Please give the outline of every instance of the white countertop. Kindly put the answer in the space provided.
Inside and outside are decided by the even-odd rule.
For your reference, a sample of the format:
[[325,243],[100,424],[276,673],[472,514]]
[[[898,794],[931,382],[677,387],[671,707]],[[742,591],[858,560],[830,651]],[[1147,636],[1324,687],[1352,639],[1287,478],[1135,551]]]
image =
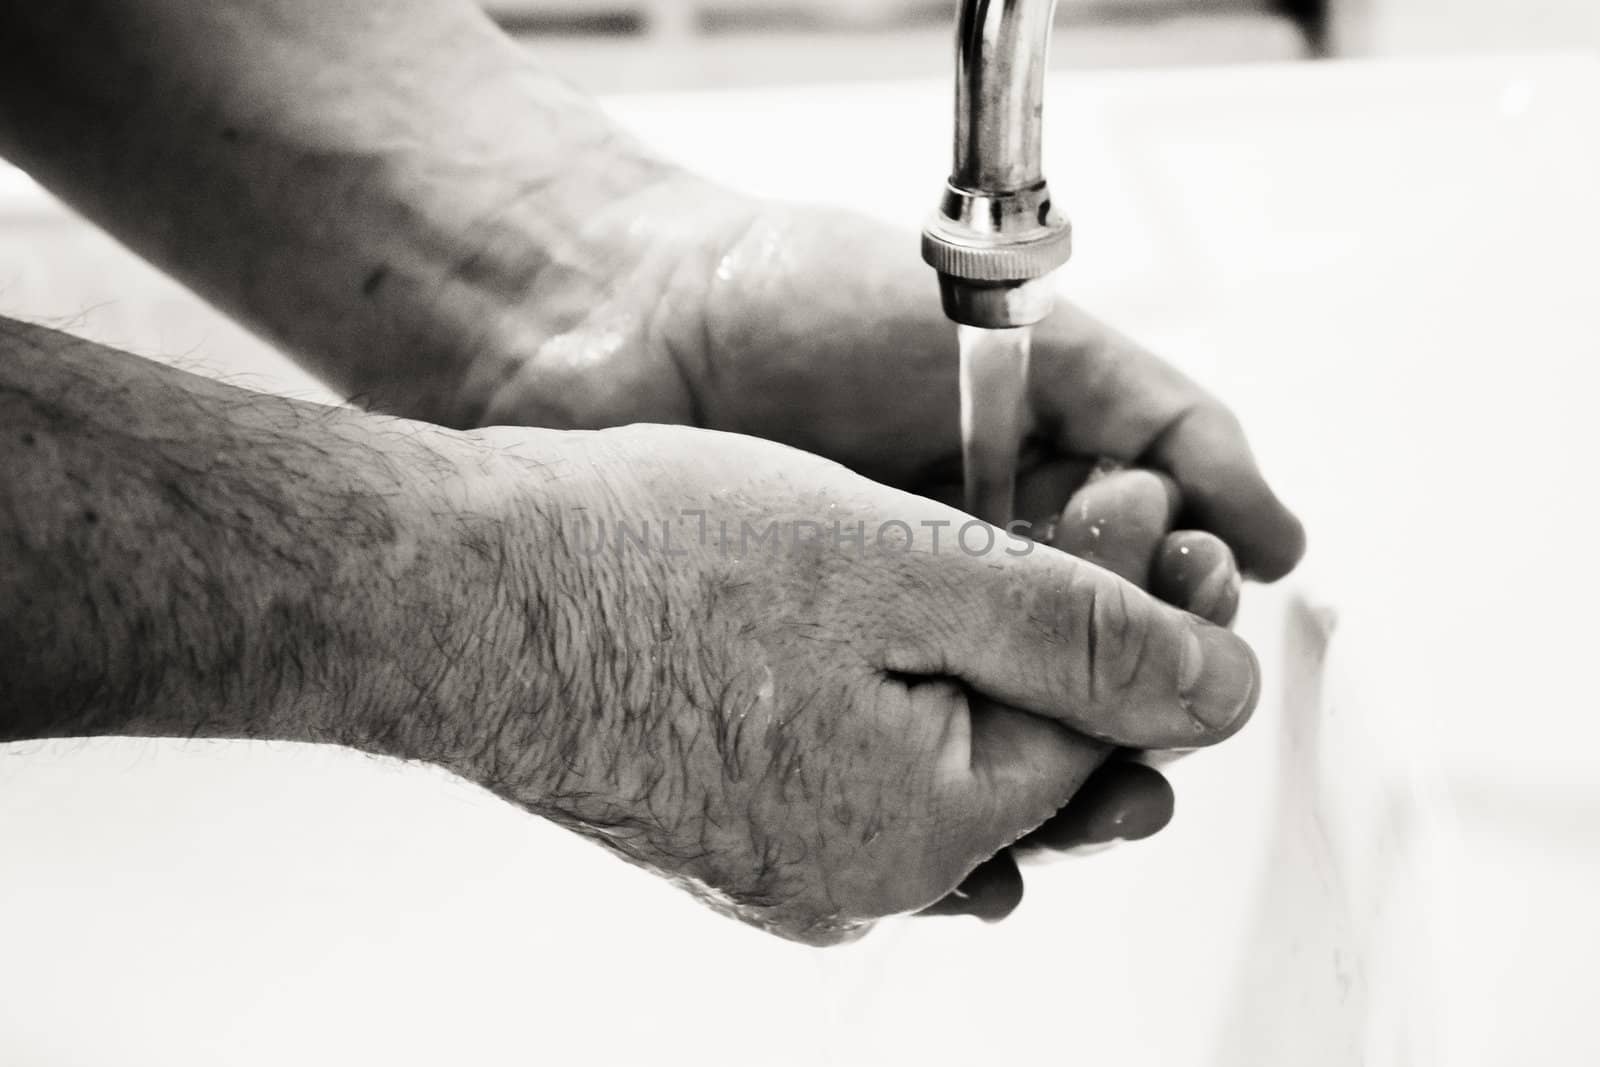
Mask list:
[[[1600,833],[1600,701],[1595,694],[1596,389],[1600,382],[1600,60],[1577,58],[1304,66],[1057,78],[1048,102],[1049,174],[1077,229],[1077,254],[1061,281],[1072,296],[1200,376],[1240,410],[1269,472],[1306,519],[1314,548],[1299,586],[1340,615],[1327,703],[1358,702],[1368,722],[1394,716],[1395,762],[1422,766],[1461,817],[1460,910],[1475,931],[1478,961],[1449,1015],[1483,1062],[1575,1062],[1600,1056],[1600,1037],[1585,1032]],[[1212,834],[1207,785],[1274,751],[1270,721],[1227,753],[1178,768],[1183,817],[1161,840],[1043,873],[1017,921],[999,930],[899,925],[849,953],[817,957],[708,918],[643,876],[440,777],[327,753],[151,744],[46,746],[0,754],[0,913],[28,918],[0,958],[0,1025],[46,1062],[198,1063],[226,1048],[230,1063],[281,1062],[308,1041],[331,1061],[427,1062],[561,1047],[567,1060],[657,1047],[705,1062],[958,1062],[966,1058],[1171,1064],[1345,1063],[1343,1044],[1303,1055],[1241,1034],[1272,1032],[1209,972],[1283,984],[1241,960],[1198,957],[1210,908],[1254,914],[1209,865],[1268,862]],[[947,86],[920,84],[618,99],[614,109],[665,149],[730,182],[774,195],[842,201],[913,227],[933,203],[946,162]],[[70,320],[74,329],[148,353],[180,352],[272,388],[315,392],[304,376],[0,171],[0,313]],[[1117,960],[1074,948],[1073,908],[1153,933]],[[1292,592],[1257,593],[1244,627],[1266,630]],[[1180,856],[1196,874],[1183,899],[1142,881],[1171,870]],[[1432,1063],[1394,1050],[1370,1062]]]

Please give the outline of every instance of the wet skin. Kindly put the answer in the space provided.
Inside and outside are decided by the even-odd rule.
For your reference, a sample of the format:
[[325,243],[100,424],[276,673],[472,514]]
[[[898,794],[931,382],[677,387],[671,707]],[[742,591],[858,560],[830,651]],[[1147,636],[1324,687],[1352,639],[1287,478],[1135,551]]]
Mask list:
[[[1241,577],[1231,551],[1218,537],[1202,531],[1172,529],[1182,508],[1177,485],[1167,476],[1143,470],[1096,470],[1083,479],[1078,468],[1060,464],[1052,469],[1037,469],[1023,480],[1023,512],[1046,517],[1028,521],[1042,540],[1155,593],[1170,603],[1223,626],[1231,622],[1237,609]],[[1175,809],[1174,791],[1160,772],[1137,761],[1133,753],[1112,751],[1062,811],[1016,844],[978,867],[956,891],[921,915],[970,915],[993,922],[1009,916],[1022,901],[1025,882],[1017,863],[1035,853],[1053,853],[1150,837],[1169,824]],[[1070,500],[1060,508],[1053,503],[1070,490]]]

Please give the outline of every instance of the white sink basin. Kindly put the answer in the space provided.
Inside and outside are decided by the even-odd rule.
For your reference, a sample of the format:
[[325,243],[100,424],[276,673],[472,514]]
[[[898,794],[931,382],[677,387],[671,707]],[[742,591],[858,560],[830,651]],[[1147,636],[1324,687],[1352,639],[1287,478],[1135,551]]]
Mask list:
[[[1591,905],[1600,889],[1600,723],[1590,677],[1599,576],[1591,563],[1596,453],[1588,428],[1600,348],[1593,253],[1600,244],[1600,62],[1541,60],[1094,77],[1057,82],[1050,103],[1052,181],[1077,222],[1079,255],[1063,281],[1076,296],[1212,383],[1240,409],[1270,470],[1308,519],[1315,546],[1305,575],[1284,589],[1252,592],[1240,627],[1260,647],[1271,681],[1255,724],[1234,743],[1175,766],[1179,820],[1158,839],[1033,871],[1020,915],[995,929],[966,920],[893,923],[861,945],[824,954],[776,943],[708,914],[660,883],[443,775],[297,746],[112,742],[24,746],[0,752],[0,913],[11,917],[0,963],[0,1061],[57,1064],[430,1063],[518,1057],[580,1062],[1274,1065],[1600,1062],[1600,1037],[1585,1024],[1600,933]],[[844,200],[914,226],[932,203],[945,161],[947,88],[921,85],[618,100],[617,110],[670,150],[731,182],[777,194]],[[148,354],[171,353],[279,390],[325,396],[298,371],[26,187],[0,181],[0,313],[50,320]]]

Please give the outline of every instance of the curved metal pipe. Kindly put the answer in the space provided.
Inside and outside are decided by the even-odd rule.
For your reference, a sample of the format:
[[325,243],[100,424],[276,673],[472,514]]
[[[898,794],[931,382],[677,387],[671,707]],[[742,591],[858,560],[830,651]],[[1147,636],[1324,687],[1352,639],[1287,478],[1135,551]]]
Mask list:
[[1043,92],[1056,0],[964,0],[959,16],[956,78],[955,157],[951,183],[969,191],[991,194],[1020,191],[1042,180],[1041,143]]

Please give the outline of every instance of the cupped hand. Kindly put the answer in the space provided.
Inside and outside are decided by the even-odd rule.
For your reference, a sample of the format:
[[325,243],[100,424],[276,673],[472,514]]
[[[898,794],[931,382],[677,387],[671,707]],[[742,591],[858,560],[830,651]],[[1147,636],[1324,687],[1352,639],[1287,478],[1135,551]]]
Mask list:
[[[1211,533],[1173,529],[1181,508],[1177,486],[1164,475],[1136,469],[1097,471],[1079,486],[1071,471],[1040,470],[1023,482],[1021,506],[1035,535],[1044,542],[1102,568],[1180,608],[1222,626],[1231,622],[1239,603],[1240,575],[1229,548]],[[1025,857],[1145,838],[1163,829],[1174,814],[1175,796],[1162,774],[1125,753],[1112,753],[1057,815],[1022,840],[1014,851]],[[974,871],[955,892],[922,913],[926,915],[972,915],[992,922],[1005,918],[1022,902],[1024,882],[1016,857],[1009,851],[1000,853]]]
[[[939,309],[932,273],[916,257],[914,235],[836,209],[756,202],[677,173],[616,204],[567,247],[493,336],[467,383],[463,406],[481,423],[593,428],[635,422],[680,423],[748,433],[800,446],[891,485],[954,503],[960,499],[957,368],[953,329]],[[1185,505],[1181,523],[1212,534],[1255,576],[1271,579],[1290,571],[1304,549],[1301,528],[1263,480],[1237,422],[1223,406],[1161,360],[1068,304],[1035,330],[1030,417],[1019,505],[1026,519],[1050,519],[1103,458],[1141,464],[1167,473]],[[1171,791],[1159,774],[1125,760],[1112,760],[1053,824],[1061,848],[1112,832],[1134,836],[1160,828],[1171,813]],[[984,868],[954,909],[992,917],[1008,913],[1020,898],[1021,876],[1002,858]],[[1177,555],[1168,584],[1154,571],[1157,595],[1209,617],[1216,590],[1190,587],[1222,570]],[[1140,535],[1119,533],[1105,540],[1137,555],[1150,548]]]
[[[651,425],[561,438],[503,429],[482,433],[506,467],[476,478],[472,507],[505,532],[503,545],[482,551],[484,596],[463,576],[485,644],[485,684],[467,699],[455,769],[675,880],[737,917],[790,938],[823,945],[854,937],[880,917],[921,909],[944,897],[984,860],[1048,822],[1114,747],[1183,748],[1212,743],[1239,729],[1253,707],[1260,680],[1249,648],[1227,631],[1162,603],[1105,569],[1044,546],[993,534],[944,504],[886,487],[817,456],[750,438]],[[528,485],[558,486],[557,501],[525,492]]]
[[[516,308],[490,331],[493,337],[464,386],[463,405],[480,423],[595,428],[639,422],[687,424],[769,438],[830,458],[888,485],[948,500],[959,482],[958,366],[954,329],[941,313],[934,276],[918,257],[916,235],[841,210],[751,200],[679,173],[617,203],[557,255]],[[1223,405],[1162,360],[1069,304],[1035,329],[1026,460],[1031,467],[1108,459],[1162,471],[1174,479],[1184,502],[1183,524],[1220,536],[1250,576],[1271,580],[1289,573],[1304,550],[1302,527],[1264,481],[1237,421]]]
[[[480,423],[595,428],[637,422],[689,424],[767,437],[828,457],[887,484],[956,504],[961,496],[955,332],[939,308],[934,277],[917,256],[915,235],[840,210],[750,200],[676,173],[596,216],[500,324],[464,387],[463,407]],[[1074,519],[1062,521],[1060,547],[1098,562],[1184,609],[1223,622],[1221,600],[1237,597],[1235,559],[1252,576],[1272,580],[1290,571],[1304,550],[1301,526],[1266,485],[1236,419],[1214,398],[1151,353],[1066,303],[1035,331],[1029,440],[1022,445],[1021,516],[1041,525],[1054,518],[1098,462],[1107,459],[1153,468],[1170,478],[1183,513],[1164,518],[1162,536],[1176,524],[1194,529],[1169,540],[1166,567],[1129,566],[1115,555],[1149,556],[1152,533],[1119,529],[1098,545],[1072,539]],[[1156,831],[1171,815],[1172,791],[1158,773],[1127,760],[1111,760],[1041,837],[1058,847]],[[985,868],[954,908],[992,918],[1009,912],[1020,898],[1021,877],[1003,858]]]

